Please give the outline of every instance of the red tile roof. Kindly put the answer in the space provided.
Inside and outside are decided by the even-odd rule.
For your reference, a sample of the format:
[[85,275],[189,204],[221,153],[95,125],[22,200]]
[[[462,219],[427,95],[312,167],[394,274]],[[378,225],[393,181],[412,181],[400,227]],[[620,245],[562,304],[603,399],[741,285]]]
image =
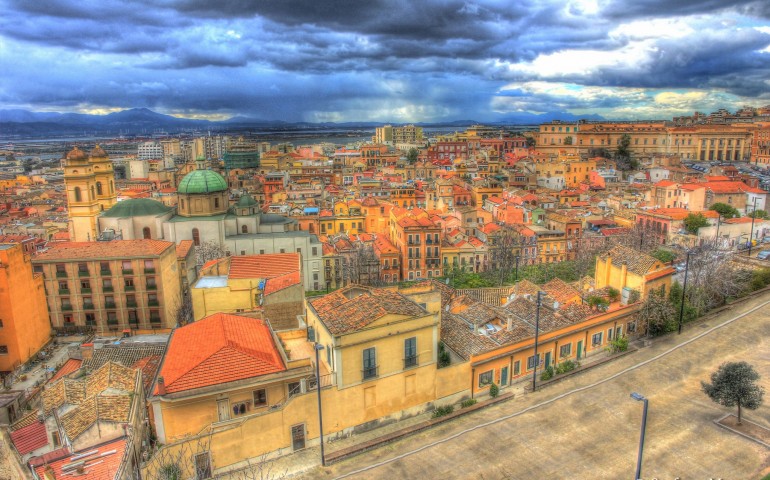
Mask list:
[[25,455],[45,446],[48,444],[48,438],[45,423],[36,420],[34,423],[10,433],[11,439],[20,455]]
[[300,270],[300,254],[296,253],[288,253],[282,254],[234,256],[230,258],[230,268],[228,276],[231,279],[266,278],[278,276]]
[[181,240],[176,247],[176,252],[177,258],[186,258],[190,250],[194,245],[192,240]]
[[[53,471],[55,478],[60,479],[69,476],[74,476],[82,480],[115,480],[123,460],[126,447],[126,439],[124,437],[102,445],[96,448],[90,447],[86,449],[45,464],[34,467],[38,478],[45,478],[45,470],[50,467]],[[82,474],[77,472],[66,474],[61,468],[73,462],[73,457],[82,453],[94,451],[94,453],[76,460],[85,462]]]
[[132,257],[153,257],[161,255],[166,250],[175,246],[173,242],[148,239],[140,240],[115,240],[107,242],[65,242],[52,244],[49,250],[36,256],[35,261],[77,260],[117,258],[122,259]]
[[[174,393],[256,377],[287,370],[269,328],[262,320],[229,314],[217,313],[183,327],[177,328],[173,333],[158,377],[163,377],[167,393]],[[154,394],[158,394],[157,385]]]
[[281,275],[267,279],[264,291],[264,295],[268,295],[301,283],[301,276],[299,271],[295,271],[287,274]]
[[79,369],[82,364],[82,360],[76,359],[68,359],[65,363],[48,382],[51,383],[66,375],[75,371]]

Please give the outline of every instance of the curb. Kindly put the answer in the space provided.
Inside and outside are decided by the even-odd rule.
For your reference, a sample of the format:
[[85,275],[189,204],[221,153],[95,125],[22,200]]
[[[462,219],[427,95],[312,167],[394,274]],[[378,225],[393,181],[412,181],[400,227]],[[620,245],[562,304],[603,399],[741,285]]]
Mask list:
[[[731,416],[735,416],[734,414],[728,413],[717,419],[713,421],[716,425],[722,428],[732,432],[761,445],[769,449],[770,449],[770,445],[758,439],[747,434],[741,432],[721,423],[721,421]],[[768,430],[767,428],[761,425],[755,423],[744,419],[741,421],[749,423],[763,429]]]
[[467,415],[476,411],[515,398],[515,393],[508,392],[500,395],[498,397],[479,402],[469,407],[462,408],[450,414],[440,417],[427,420],[359,444],[332,452],[325,456],[325,462],[327,466],[398,440],[462,416]]

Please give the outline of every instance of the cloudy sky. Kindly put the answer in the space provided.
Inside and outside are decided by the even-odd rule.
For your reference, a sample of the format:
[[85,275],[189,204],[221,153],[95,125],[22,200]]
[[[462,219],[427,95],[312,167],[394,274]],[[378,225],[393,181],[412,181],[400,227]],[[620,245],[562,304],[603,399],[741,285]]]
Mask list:
[[153,0],[0,0],[0,108],[21,108],[36,111],[103,113],[139,106],[178,116],[222,119],[237,115],[272,120],[301,121],[438,121],[464,119],[498,121],[530,113],[557,116],[598,114],[611,119],[667,118],[692,112],[770,104],[770,1],[704,0],[523,0],[515,1],[393,0]]

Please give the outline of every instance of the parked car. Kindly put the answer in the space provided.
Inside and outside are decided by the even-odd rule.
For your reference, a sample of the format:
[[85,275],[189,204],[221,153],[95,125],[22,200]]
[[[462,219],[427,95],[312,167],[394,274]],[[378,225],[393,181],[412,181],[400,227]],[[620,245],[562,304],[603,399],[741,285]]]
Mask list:
[[766,259],[770,258],[770,250],[762,250],[764,251],[760,251],[756,258],[760,260],[768,260]]

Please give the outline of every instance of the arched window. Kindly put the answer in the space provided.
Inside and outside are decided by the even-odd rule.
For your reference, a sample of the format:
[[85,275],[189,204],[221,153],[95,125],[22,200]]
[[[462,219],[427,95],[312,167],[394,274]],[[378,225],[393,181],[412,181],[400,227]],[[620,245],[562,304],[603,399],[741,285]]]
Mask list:
[[195,227],[192,231],[192,235],[194,244],[196,246],[200,246],[200,241],[199,230],[196,228]]
[[80,187],[75,187],[74,190],[75,201],[78,202],[82,201],[82,196]]
[[214,198],[214,208],[219,208],[219,198]]
[[243,225],[241,229],[242,233],[248,233],[248,229],[247,225]]
[[143,230],[143,238],[146,239],[151,239],[151,232],[149,227],[144,227]]
[[96,185],[96,190],[98,195],[103,195],[102,183],[101,182],[97,182]]

